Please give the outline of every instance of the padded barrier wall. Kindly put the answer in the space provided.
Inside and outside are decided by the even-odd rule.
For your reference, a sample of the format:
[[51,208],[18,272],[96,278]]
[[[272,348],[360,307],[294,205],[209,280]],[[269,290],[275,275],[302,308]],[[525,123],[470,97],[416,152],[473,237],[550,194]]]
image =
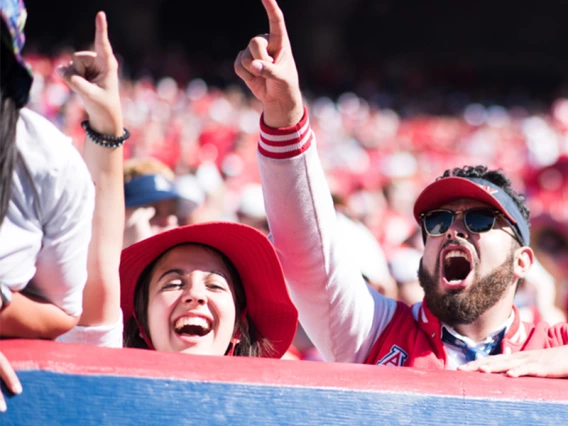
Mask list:
[[242,358],[195,356],[130,349],[114,349],[31,340],[0,340],[0,349],[16,369],[24,389],[22,394],[14,396],[2,388],[8,407],[7,413],[0,413],[0,425],[152,425],[219,424],[286,425],[399,424],[526,425],[543,424],[568,425],[568,379],[510,378],[500,375],[443,371],[427,371],[408,368]]

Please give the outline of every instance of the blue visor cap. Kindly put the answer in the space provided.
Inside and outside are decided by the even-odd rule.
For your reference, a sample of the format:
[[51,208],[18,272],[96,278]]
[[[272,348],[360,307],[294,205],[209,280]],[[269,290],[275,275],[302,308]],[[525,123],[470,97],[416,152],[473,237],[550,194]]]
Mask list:
[[524,245],[529,247],[530,241],[530,234],[529,223],[524,217],[512,198],[501,188],[489,181],[479,178],[466,178],[451,176],[453,177],[440,178],[433,183],[426,187],[418,197],[414,206],[414,215],[418,224],[420,224],[420,215],[425,212],[439,208],[444,205],[458,199],[465,198],[469,198],[481,201],[491,206],[502,213],[516,229]]
[[180,196],[173,183],[162,175],[158,174],[154,174],[136,177],[124,185],[125,195],[125,204],[127,208],[139,207],[152,204],[162,200],[171,199],[178,199]]

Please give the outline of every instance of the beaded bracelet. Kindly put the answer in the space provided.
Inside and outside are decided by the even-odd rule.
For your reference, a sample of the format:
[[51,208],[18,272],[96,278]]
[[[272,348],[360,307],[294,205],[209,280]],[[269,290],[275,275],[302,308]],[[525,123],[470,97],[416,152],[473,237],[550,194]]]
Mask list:
[[88,120],[86,120],[81,123],[82,128],[86,131],[87,136],[94,142],[98,145],[108,148],[116,148],[121,146],[130,137],[130,133],[125,127],[123,136],[108,136],[97,132],[91,128]]

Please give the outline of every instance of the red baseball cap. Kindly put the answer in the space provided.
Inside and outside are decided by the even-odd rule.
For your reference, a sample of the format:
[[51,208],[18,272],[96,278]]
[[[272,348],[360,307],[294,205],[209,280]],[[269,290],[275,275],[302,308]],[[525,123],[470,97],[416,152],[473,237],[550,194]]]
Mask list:
[[421,224],[420,215],[428,211],[439,208],[444,205],[458,199],[467,198],[474,199],[485,203],[499,211],[508,219],[518,232],[525,246],[529,246],[530,242],[530,238],[529,223],[524,217],[512,198],[501,188],[493,183],[481,178],[454,177],[442,177],[426,187],[418,197],[414,206],[414,217],[418,224]]
[[267,357],[281,358],[290,346],[296,332],[298,317],[297,310],[291,301],[286,285],[282,268],[275,250],[269,240],[260,232],[253,228],[243,224],[227,222],[209,222],[180,227],[161,233],[137,243],[123,250],[119,270],[121,286],[121,305],[125,325],[132,316],[134,308],[134,292],[140,276],[144,269],[166,251],[180,244],[191,243],[203,244],[214,248],[226,255],[234,265],[240,276],[246,296],[247,313],[262,336],[270,341],[276,351]]

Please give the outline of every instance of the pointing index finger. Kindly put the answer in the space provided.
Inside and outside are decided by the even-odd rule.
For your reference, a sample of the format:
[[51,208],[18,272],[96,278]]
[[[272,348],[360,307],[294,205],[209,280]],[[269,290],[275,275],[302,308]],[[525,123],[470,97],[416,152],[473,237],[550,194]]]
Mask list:
[[95,41],[94,43],[96,52],[104,55],[105,56],[110,56],[113,54],[111,45],[108,36],[108,26],[105,12],[99,11],[96,16],[96,24]]
[[267,13],[269,22],[270,44],[276,44],[276,47],[280,47],[287,38],[287,32],[286,28],[283,14],[276,1],[277,0],[262,0],[263,5]]

